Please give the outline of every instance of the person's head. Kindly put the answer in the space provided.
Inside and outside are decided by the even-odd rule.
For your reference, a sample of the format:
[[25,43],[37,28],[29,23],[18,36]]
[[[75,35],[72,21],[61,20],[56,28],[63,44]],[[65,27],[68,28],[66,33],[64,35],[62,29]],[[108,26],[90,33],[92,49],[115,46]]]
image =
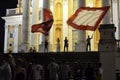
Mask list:
[[60,40],[61,39],[57,38],[57,41],[60,42]]
[[34,46],[33,49],[36,49]]
[[51,58],[51,62],[55,62],[55,58]]
[[89,39],[89,34],[88,37]]
[[47,39],[44,41],[47,42]]
[[57,40],[60,40],[58,37]]
[[23,59],[22,58],[18,58],[17,63],[16,61],[17,65],[18,66],[22,66],[23,64]]

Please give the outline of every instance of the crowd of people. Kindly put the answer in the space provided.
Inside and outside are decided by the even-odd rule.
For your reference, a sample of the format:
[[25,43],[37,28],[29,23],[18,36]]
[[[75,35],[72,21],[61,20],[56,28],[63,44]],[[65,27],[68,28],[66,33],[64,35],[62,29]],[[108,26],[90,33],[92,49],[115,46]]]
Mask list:
[[102,76],[101,65],[100,63],[97,68],[95,68],[89,63],[87,67],[83,67],[83,65],[79,62],[78,62],[74,64],[70,65],[68,61],[64,60],[62,60],[58,63],[59,62],[56,62],[55,58],[51,58],[50,62],[47,64],[40,64],[39,60],[34,59],[32,62],[26,62],[26,61],[23,57],[21,58],[14,59],[14,58],[10,52],[9,54],[5,54],[4,56],[0,58],[0,80],[70,80],[71,78],[71,72],[74,72],[72,73],[73,75],[73,79],[76,80],[82,80],[84,78],[86,80],[102,80]]

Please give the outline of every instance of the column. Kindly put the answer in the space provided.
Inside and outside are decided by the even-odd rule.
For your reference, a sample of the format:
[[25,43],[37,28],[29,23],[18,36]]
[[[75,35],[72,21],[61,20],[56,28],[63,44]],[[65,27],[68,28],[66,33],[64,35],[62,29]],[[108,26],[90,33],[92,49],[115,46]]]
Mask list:
[[103,24],[110,24],[112,22],[111,19],[110,12],[112,8],[112,6],[110,5],[110,1],[112,0],[102,0],[102,6],[109,6],[111,7],[110,8],[107,12],[102,21]]
[[[42,43],[40,45],[39,50],[40,52],[44,52],[44,42],[46,38],[46,36],[42,34]],[[49,0],[43,0],[43,8],[49,9]],[[42,17],[42,21],[45,21],[43,19]],[[42,14],[43,16],[43,11]]]
[[4,46],[4,53],[7,53],[7,44],[8,32],[8,27],[9,26],[5,25],[5,33]]
[[102,24],[104,25],[100,25],[99,32],[100,30],[100,35],[99,46],[98,44],[99,47],[100,61],[102,65],[102,66],[103,74],[102,72],[103,79],[101,80],[116,80],[116,60],[117,56],[116,58],[117,50],[117,48],[115,36],[116,27],[115,29],[114,24]]
[[[82,30],[79,30],[78,33],[78,41],[75,47],[75,49],[77,52],[81,52],[86,51],[86,32]],[[78,8],[81,6],[85,6],[85,0],[78,0]]]
[[15,33],[14,38],[14,45],[13,52],[16,53],[18,52],[18,25],[15,25],[14,28],[14,35]]
[[[49,6],[49,2],[51,1],[47,0],[43,0],[43,8],[49,9],[50,7]],[[47,37],[43,35],[42,40],[42,42],[44,42],[46,38]],[[43,13],[42,15],[44,15]],[[43,19],[43,21],[44,21],[44,20]]]
[[29,43],[30,39],[29,41],[30,37],[30,34],[29,36],[30,32],[30,0],[23,0],[23,18],[22,22],[23,20],[22,25],[22,38],[21,51],[27,52],[29,47]]
[[[39,15],[40,17],[39,12],[40,8],[39,7],[39,0],[33,0],[32,7],[33,8],[32,11],[32,26],[34,24],[38,24],[39,22]],[[31,45],[35,47],[38,52],[39,39],[40,35],[40,33],[31,33]]]

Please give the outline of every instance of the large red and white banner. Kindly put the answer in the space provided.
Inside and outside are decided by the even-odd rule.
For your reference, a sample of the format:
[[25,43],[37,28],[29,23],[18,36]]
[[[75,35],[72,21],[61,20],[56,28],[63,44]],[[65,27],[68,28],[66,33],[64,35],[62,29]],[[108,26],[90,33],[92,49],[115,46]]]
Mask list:
[[90,30],[95,31],[101,21],[105,15],[109,8],[109,6],[104,6],[106,7],[81,7],[78,9],[76,11],[67,21],[67,24],[71,26],[76,29],[81,30]]
[[39,32],[45,34],[43,35],[48,35],[48,33],[51,28],[54,21],[52,13],[50,10],[43,8],[43,14],[44,18],[43,16],[43,22],[41,23],[32,25],[31,33],[32,31],[32,33]]

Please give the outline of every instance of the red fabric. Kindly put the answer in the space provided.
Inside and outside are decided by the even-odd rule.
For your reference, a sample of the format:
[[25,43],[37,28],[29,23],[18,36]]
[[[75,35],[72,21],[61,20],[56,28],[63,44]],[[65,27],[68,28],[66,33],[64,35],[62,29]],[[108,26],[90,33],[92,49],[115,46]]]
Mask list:
[[52,12],[49,10],[45,8],[43,8],[43,10],[44,22],[45,22],[51,19],[52,18],[53,18]]
[[109,8],[109,6],[104,6],[106,7],[101,7],[99,8],[95,7],[89,8],[91,7],[81,7],[78,9],[76,11],[67,21],[67,24],[71,26],[76,29],[81,30],[90,30],[95,31],[99,24],[101,20],[102,20]]
[[49,30],[50,30],[54,21],[53,19],[52,12],[50,10],[43,8],[43,12],[44,18],[43,22],[39,24],[36,24],[32,25],[32,30],[31,31],[32,33],[39,32],[43,33],[44,35],[48,35]]

